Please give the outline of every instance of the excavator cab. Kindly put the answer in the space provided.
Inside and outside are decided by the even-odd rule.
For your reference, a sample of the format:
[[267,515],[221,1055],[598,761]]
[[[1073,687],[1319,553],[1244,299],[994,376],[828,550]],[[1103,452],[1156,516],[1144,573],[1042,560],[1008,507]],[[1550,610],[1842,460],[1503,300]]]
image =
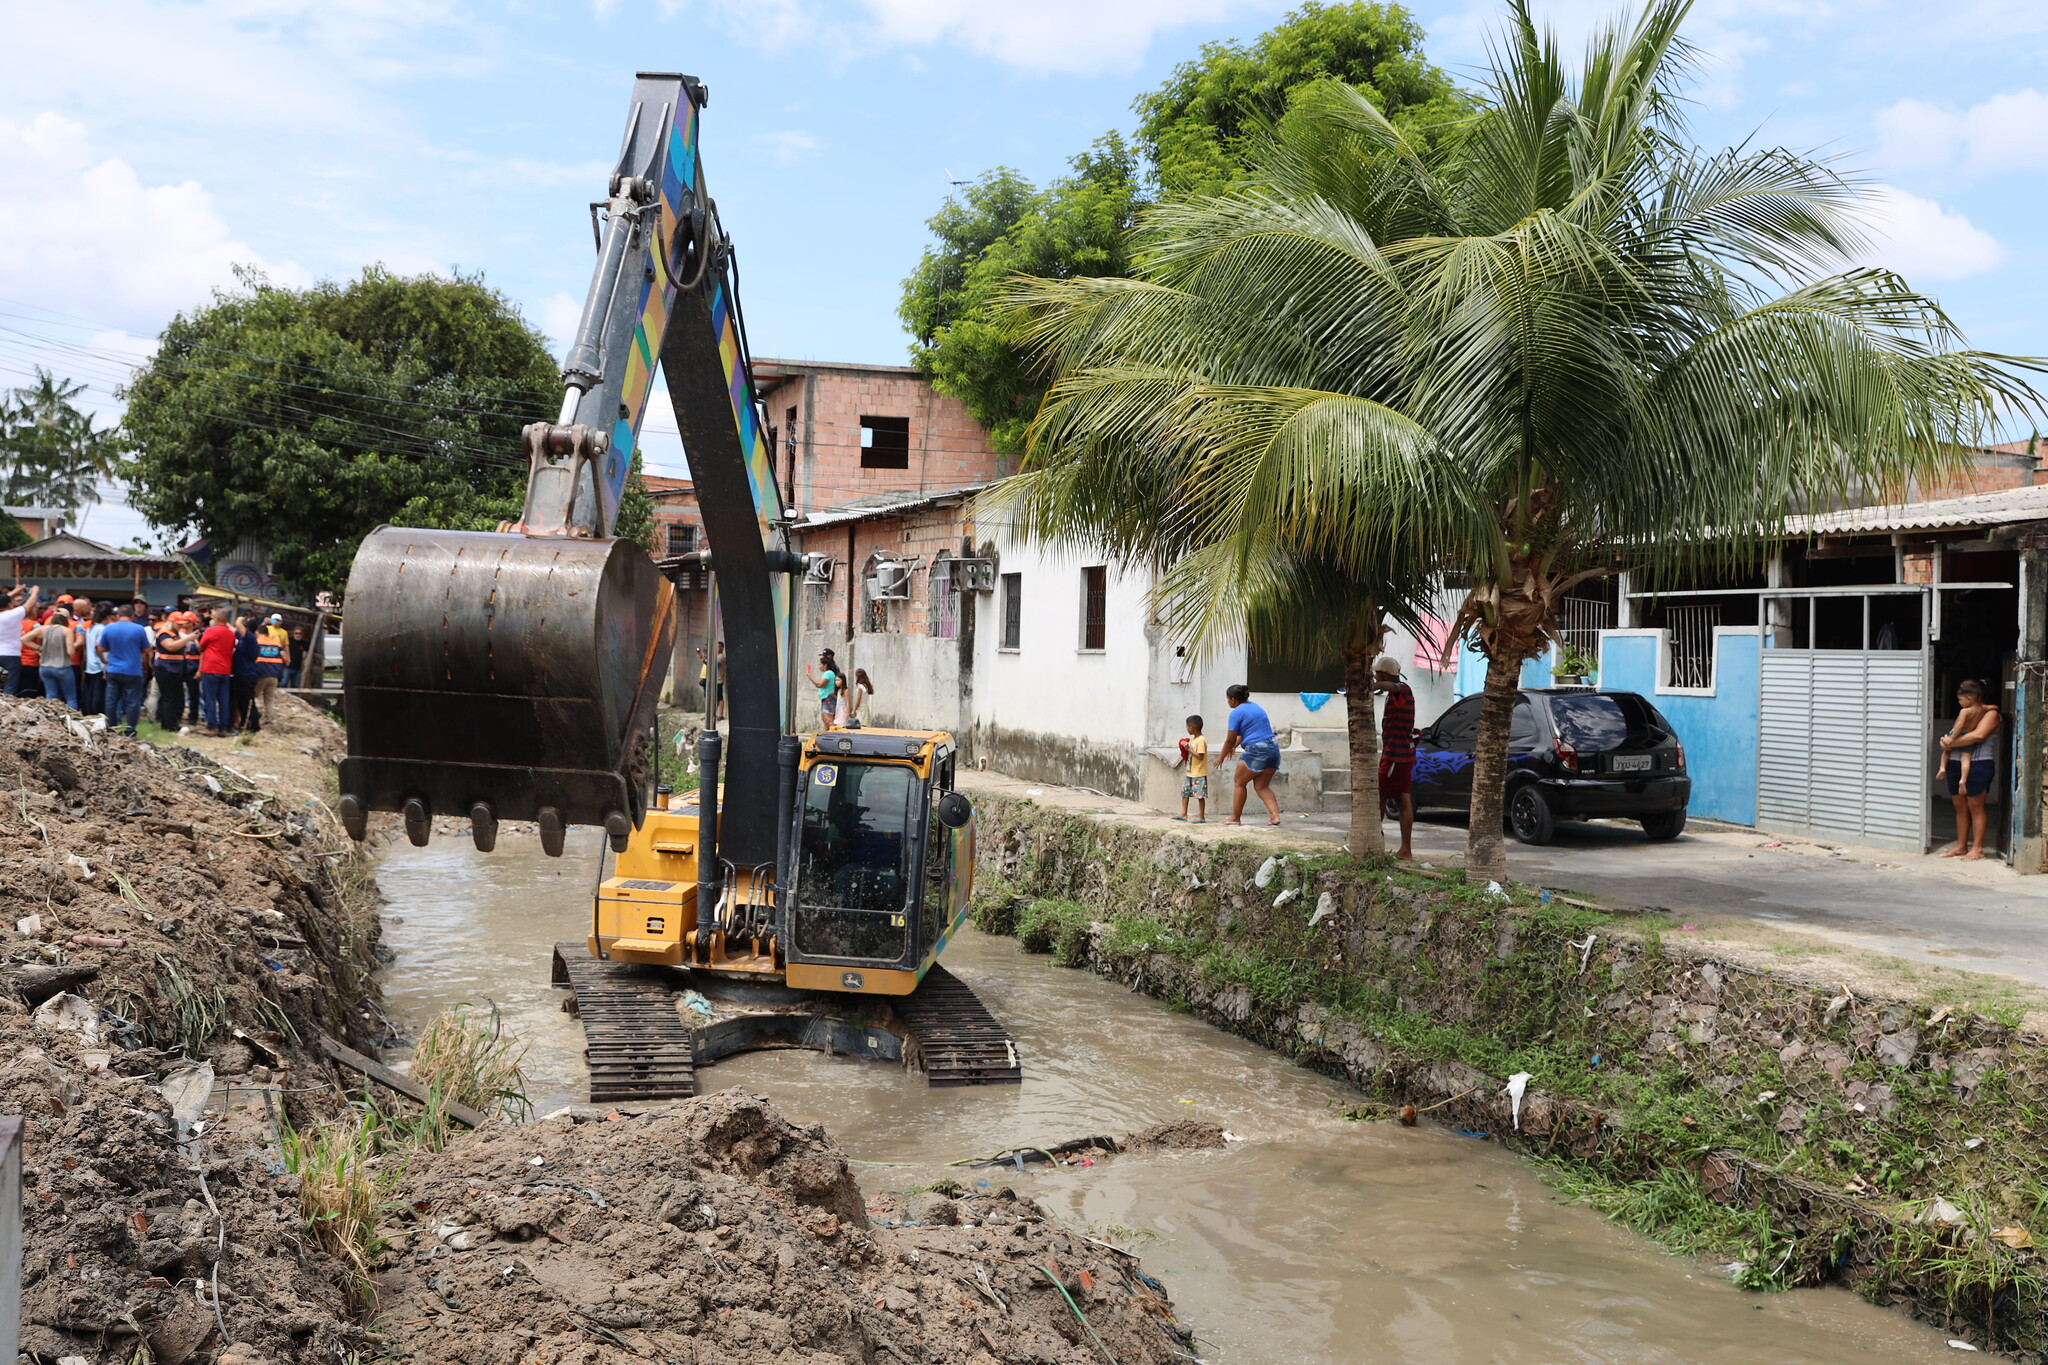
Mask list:
[[827,732],[804,741],[794,780],[786,875],[770,867],[723,866],[709,879],[702,860],[708,804],[701,792],[687,793],[649,811],[597,891],[587,949],[599,960],[689,969],[724,977],[781,978],[791,989],[899,996],[914,992],[966,912],[973,885],[974,841],[971,805],[953,786],[957,752],[951,736],[942,732],[865,729]]
[[968,909],[974,862],[971,807],[952,787],[957,753],[951,737],[943,733],[864,729],[825,732],[805,744],[795,793],[790,883],[787,898],[787,982],[795,988],[897,995],[912,992]]

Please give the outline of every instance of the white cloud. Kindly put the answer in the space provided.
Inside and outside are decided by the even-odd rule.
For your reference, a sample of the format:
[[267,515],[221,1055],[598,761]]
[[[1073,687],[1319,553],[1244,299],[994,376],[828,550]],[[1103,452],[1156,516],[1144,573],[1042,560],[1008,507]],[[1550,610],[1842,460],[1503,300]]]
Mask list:
[[1878,113],[1876,119],[1883,162],[1888,170],[1959,170],[1975,175],[2048,168],[2048,97],[2031,88],[1997,95],[1965,109],[1949,109],[1918,99],[1904,99]]
[[558,291],[543,302],[541,328],[558,355],[566,352],[581,318],[583,302],[565,291]]
[[803,153],[813,150],[817,147],[816,139],[804,132],[791,130],[757,135],[755,140],[769,148],[778,163],[787,164],[797,160]]
[[863,0],[886,40],[917,45],[954,42],[971,52],[1033,71],[1085,74],[1136,69],[1155,35],[1187,25],[1213,23],[1235,13],[1278,8],[1256,0],[1070,0]]
[[1873,244],[1857,263],[1894,270],[1910,282],[1958,280],[1998,268],[2004,261],[2004,248],[1992,235],[1974,226],[1963,214],[1894,187],[1878,186],[1865,195]]
[[95,155],[85,126],[46,111],[24,122],[0,118],[0,181],[9,187],[0,198],[0,274],[11,298],[152,333],[169,313],[204,301],[213,288],[231,283],[235,264],[254,265],[279,283],[306,283],[311,276],[291,262],[266,261],[253,247],[235,237],[199,181],[148,185],[124,159]]

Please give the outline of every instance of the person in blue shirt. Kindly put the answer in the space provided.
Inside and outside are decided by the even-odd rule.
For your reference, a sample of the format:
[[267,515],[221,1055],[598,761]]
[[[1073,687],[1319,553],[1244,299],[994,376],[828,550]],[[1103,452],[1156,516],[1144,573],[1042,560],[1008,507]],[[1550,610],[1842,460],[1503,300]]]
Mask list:
[[1256,791],[1269,813],[1269,826],[1282,824],[1277,800],[1269,787],[1279,767],[1279,748],[1269,717],[1262,707],[1251,701],[1249,687],[1236,683],[1225,690],[1231,709],[1228,718],[1228,732],[1217,762],[1227,761],[1235,753],[1239,761],[1235,770],[1232,812],[1226,824],[1241,825],[1249,788]]
[[145,684],[143,669],[144,655],[150,644],[147,628],[135,619],[132,606],[117,609],[101,633],[98,652],[103,663],[106,682],[106,713],[109,725],[131,736],[136,735]]
[[254,614],[245,612],[235,622],[236,635],[233,654],[231,687],[233,708],[232,729],[254,734],[260,729],[261,718],[255,703],[259,676],[258,663],[260,637],[258,624]]
[[92,609],[90,626],[87,632],[84,665],[84,675],[81,681],[81,711],[87,714],[105,714],[106,688],[104,662],[99,651],[105,627],[113,619],[113,604],[102,601]]

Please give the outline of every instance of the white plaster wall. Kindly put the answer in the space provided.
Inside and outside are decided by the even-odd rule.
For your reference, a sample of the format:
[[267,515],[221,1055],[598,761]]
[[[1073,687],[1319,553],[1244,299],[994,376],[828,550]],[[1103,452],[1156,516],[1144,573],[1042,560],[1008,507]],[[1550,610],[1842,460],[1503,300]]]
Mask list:
[[870,706],[869,723],[885,727],[942,730],[957,733],[965,718],[961,715],[960,641],[926,636],[856,631],[850,645],[840,652],[850,667],[865,668],[876,690]]
[[1108,566],[1106,648],[1098,653],[1081,651],[1082,595],[1081,568],[1103,560],[1021,544],[1001,530],[983,525],[999,547],[999,574],[1022,574],[1020,645],[1016,651],[1001,650],[1003,602],[1001,588],[982,596],[976,631],[974,720],[1007,730],[1043,732],[1096,743],[1142,746],[1147,740],[1147,684],[1152,647],[1146,636],[1146,577]]

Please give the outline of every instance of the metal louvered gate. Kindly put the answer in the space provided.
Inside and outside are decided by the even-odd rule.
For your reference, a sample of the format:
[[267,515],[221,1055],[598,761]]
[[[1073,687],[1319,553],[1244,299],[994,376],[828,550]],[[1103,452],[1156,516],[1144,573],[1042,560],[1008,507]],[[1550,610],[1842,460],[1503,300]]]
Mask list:
[[1928,786],[1933,760],[1928,738],[1927,659],[1920,651],[1821,651],[1766,649],[1762,651],[1759,714],[1758,826],[1914,852],[1924,851],[1927,842]]

